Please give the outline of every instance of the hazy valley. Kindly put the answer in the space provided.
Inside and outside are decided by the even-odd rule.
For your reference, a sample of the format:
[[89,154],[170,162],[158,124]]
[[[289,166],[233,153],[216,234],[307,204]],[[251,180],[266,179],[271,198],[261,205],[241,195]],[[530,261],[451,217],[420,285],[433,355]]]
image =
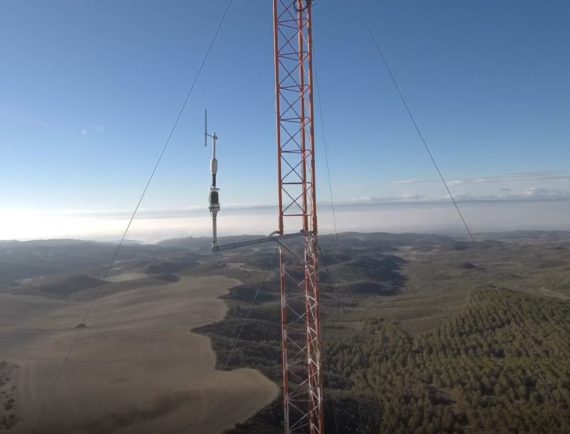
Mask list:
[[[74,241],[0,242],[0,430],[18,433],[242,432],[281,433],[279,297],[275,246],[248,248],[226,254],[209,253],[209,239],[168,240],[155,245],[126,244],[106,281],[100,280],[114,250],[114,245]],[[569,432],[570,423],[570,234],[561,232],[520,232],[478,235],[478,245],[444,236],[408,234],[344,234],[321,237],[321,279],[327,432],[385,433]],[[76,345],[41,418],[37,420],[72,340],[79,330]],[[84,325],[82,320],[94,296],[98,296]]]

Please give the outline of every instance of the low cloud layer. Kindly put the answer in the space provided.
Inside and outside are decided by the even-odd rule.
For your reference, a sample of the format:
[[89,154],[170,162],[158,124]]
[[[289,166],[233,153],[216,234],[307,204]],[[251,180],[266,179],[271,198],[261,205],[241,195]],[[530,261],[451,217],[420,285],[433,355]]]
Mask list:
[[[534,171],[532,172],[522,172],[483,177],[449,178],[447,184],[455,199],[462,202],[471,201],[491,201],[570,200],[570,171]],[[439,177],[429,179],[408,179],[392,181],[392,191],[397,190],[399,202],[436,202],[450,199]],[[382,199],[372,198],[377,202],[382,202]]]
[[[458,178],[446,180],[450,186],[459,185],[482,184],[509,183],[548,181],[570,181],[570,172],[566,171],[532,171],[528,172],[519,172],[495,176],[470,178]],[[423,184],[440,183],[441,181],[438,177],[431,179],[414,179],[396,180],[391,183],[396,184],[401,184],[405,185],[414,184]]]
[[[456,211],[450,203],[364,203],[338,206],[335,211],[337,231],[377,231],[400,232],[443,233],[463,234],[464,230]],[[56,238],[76,238],[96,240],[118,240],[127,225],[129,214],[120,212],[64,213],[3,212],[0,218],[0,239],[18,239],[22,240]],[[534,200],[486,201],[474,201],[459,204],[473,232],[521,230],[570,230],[570,200]],[[126,239],[153,242],[168,238],[188,236],[210,236],[211,219],[206,209],[187,209],[162,211],[142,211],[133,224]],[[275,230],[277,224],[276,209],[272,207],[223,209],[219,216],[219,231],[221,235],[252,234],[268,234]],[[332,233],[335,226],[331,206],[322,205],[320,209],[320,229],[322,233]],[[298,230],[298,222],[291,221],[290,232]],[[539,197],[544,193],[534,192]]]

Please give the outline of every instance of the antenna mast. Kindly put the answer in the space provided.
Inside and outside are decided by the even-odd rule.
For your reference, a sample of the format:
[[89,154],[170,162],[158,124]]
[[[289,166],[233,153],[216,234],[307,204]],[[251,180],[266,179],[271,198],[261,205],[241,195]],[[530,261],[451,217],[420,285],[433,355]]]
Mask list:
[[290,249],[280,246],[280,269],[281,303],[284,424],[285,433],[308,432],[312,434],[322,434],[324,430],[323,399],[321,366],[318,264],[318,235],[315,166],[315,142],[313,96],[313,79],[312,0],[274,0],[274,37],[276,92],[278,169],[279,234],[300,230],[304,235],[304,251],[300,271],[295,263],[295,256]]
[[212,157],[210,166],[211,168],[212,181],[209,193],[209,208],[212,218],[212,230],[213,236],[212,249],[214,250],[218,248],[217,228],[217,215],[220,210],[219,195],[219,189],[217,188],[216,181],[218,166],[216,155],[216,149],[218,137],[215,132],[211,135],[208,131],[207,109],[205,112],[204,135],[204,146],[207,147],[208,143],[208,139],[211,139],[212,145]]

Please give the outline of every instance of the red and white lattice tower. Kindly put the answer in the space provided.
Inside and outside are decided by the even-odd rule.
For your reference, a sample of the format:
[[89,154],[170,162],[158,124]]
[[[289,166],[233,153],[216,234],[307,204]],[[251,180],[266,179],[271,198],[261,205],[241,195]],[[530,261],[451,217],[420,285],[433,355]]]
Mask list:
[[315,178],[315,143],[313,99],[312,0],[274,0],[274,28],[279,196],[279,235],[302,231],[304,235],[303,255],[296,254],[294,249],[281,247],[280,256],[284,424],[285,433],[303,433],[320,434],[324,433],[321,365],[319,299],[317,213]]

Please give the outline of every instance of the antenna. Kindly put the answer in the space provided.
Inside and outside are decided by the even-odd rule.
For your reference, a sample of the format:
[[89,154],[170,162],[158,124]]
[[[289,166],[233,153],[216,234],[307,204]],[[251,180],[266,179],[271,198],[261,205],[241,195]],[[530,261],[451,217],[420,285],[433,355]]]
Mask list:
[[207,140],[209,136],[208,134],[208,130],[207,113],[207,109],[205,109],[204,112],[204,147],[207,147]]
[[[212,154],[212,161],[216,160],[216,148],[218,137],[214,131],[211,135],[208,131],[208,126],[207,109],[205,109],[204,126],[204,146],[207,147],[208,139],[209,138],[211,138],[213,147]],[[212,173],[214,174],[214,169],[212,169]],[[216,161],[216,165],[217,167],[217,163]]]
[[208,138],[212,138],[212,157],[210,165],[212,181],[209,193],[209,208],[212,218],[212,230],[213,238],[212,247],[214,250],[218,248],[217,229],[217,215],[220,210],[219,191],[216,182],[218,167],[218,162],[216,158],[216,147],[218,138],[215,133],[211,134],[208,131],[207,110],[204,110],[204,146],[207,147],[208,143]]

